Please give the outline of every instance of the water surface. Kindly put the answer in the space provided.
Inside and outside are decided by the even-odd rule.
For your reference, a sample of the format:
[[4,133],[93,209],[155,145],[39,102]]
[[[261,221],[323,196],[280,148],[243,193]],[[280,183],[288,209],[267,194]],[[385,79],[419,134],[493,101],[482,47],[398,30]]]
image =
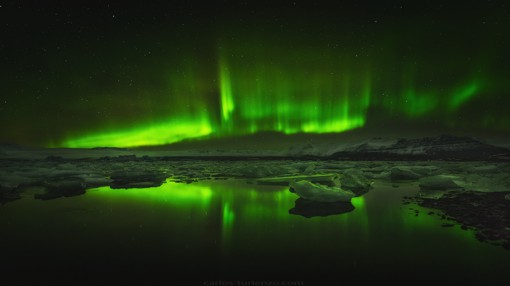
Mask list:
[[183,277],[193,282],[250,280],[263,281],[267,280],[314,281],[330,278],[342,280],[383,278],[399,280],[413,278],[422,280],[481,281],[502,279],[510,269],[510,254],[502,248],[478,242],[471,231],[462,230],[457,226],[449,228],[441,227],[442,221],[436,216],[427,215],[428,210],[421,210],[418,216],[408,207],[420,208],[412,205],[401,205],[402,197],[416,194],[417,185],[410,184],[395,188],[385,182],[376,182],[375,188],[363,196],[353,199],[354,211],[332,216],[307,218],[289,213],[298,197],[285,187],[252,185],[240,180],[206,181],[189,184],[166,183],[159,188],[137,189],[111,189],[107,187],[90,190],[82,196],[44,201],[27,198],[0,206],[0,221],[2,253],[0,261],[10,269],[40,270],[55,276],[55,272],[81,273],[88,277],[100,272],[113,275],[169,275],[173,277]]

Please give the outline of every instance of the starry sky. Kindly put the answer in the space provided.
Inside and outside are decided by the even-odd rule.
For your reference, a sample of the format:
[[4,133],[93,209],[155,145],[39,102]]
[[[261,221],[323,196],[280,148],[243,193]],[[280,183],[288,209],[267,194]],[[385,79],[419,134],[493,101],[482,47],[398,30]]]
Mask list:
[[319,1],[279,1],[270,5],[250,1],[136,1],[11,1],[0,1],[0,142],[47,147],[92,147],[105,146],[128,147],[169,144],[186,140],[246,135],[269,131],[284,134],[334,134],[362,130],[368,135],[434,133],[461,133],[475,136],[506,137],[510,134],[509,89],[510,70],[510,4],[505,1],[338,1],[333,4]]

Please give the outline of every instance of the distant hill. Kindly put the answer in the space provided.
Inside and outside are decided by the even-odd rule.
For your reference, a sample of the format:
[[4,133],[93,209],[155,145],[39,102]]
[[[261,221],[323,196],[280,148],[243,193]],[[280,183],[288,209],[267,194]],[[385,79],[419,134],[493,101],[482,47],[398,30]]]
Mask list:
[[337,159],[418,159],[449,160],[486,160],[505,157],[510,153],[509,149],[484,143],[476,139],[469,137],[461,137],[449,135],[443,135],[435,137],[427,137],[415,139],[400,139],[386,140],[378,138],[373,139],[338,150],[328,155],[329,157]]
[[208,159],[212,160],[254,158],[264,159],[320,159],[343,160],[479,160],[510,161],[510,150],[503,144],[493,145],[472,137],[447,135],[416,138],[391,138],[375,137],[364,140],[356,140],[359,134],[347,132],[343,134],[300,134],[288,135],[272,132],[240,136],[216,138],[199,141],[190,141],[164,146],[152,146],[127,149],[123,148],[101,147],[89,149],[77,149],[57,148],[53,149],[33,148],[9,144],[0,145],[0,156],[4,158],[45,158],[49,156],[56,156],[66,158],[81,158],[124,157],[128,155],[138,160],[144,157]]

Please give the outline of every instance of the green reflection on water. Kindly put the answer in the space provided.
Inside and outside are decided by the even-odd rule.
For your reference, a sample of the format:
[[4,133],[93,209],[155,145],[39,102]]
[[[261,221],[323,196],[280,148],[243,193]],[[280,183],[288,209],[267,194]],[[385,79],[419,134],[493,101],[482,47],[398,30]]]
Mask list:
[[172,182],[167,182],[156,188],[144,188],[118,189],[111,189],[109,186],[92,189],[92,191],[100,191],[97,195],[104,197],[111,197],[113,198],[121,196],[125,198],[129,197],[137,200],[166,202],[166,203],[182,205],[197,204],[206,208],[210,203],[213,193],[210,186],[194,184],[180,184]]
[[235,215],[229,203],[225,203],[223,206],[223,228],[225,229],[230,228],[234,221],[235,217]]
[[[425,215],[423,208],[421,215],[415,217],[414,212],[400,206],[401,196],[412,194],[417,191],[410,186],[397,191],[389,186],[380,186],[363,196],[353,198],[351,202],[356,209],[352,212],[325,217],[306,218],[290,215],[288,210],[294,207],[294,202],[298,197],[283,186],[270,186],[250,185],[241,180],[230,180],[226,181],[207,181],[190,184],[184,184],[168,181],[159,187],[155,188],[110,189],[110,187],[103,187],[90,190],[89,194],[102,199],[109,199],[113,202],[121,203],[126,200],[155,204],[180,210],[179,216],[186,217],[192,214],[195,222],[211,220],[216,220],[220,222],[221,229],[219,238],[227,248],[233,235],[243,236],[251,231],[274,227],[279,232],[284,232],[287,225],[292,224],[306,225],[306,228],[316,233],[324,231],[332,232],[343,235],[345,239],[354,239],[368,243],[374,243],[385,230],[406,239],[418,229],[430,229],[437,228],[440,223],[436,217]],[[473,232],[459,231],[454,234],[469,241],[473,240]],[[403,245],[413,245],[413,241],[403,241]]]
[[[221,220],[221,242],[230,242],[234,224],[254,224],[265,219],[277,218],[281,220],[289,220],[288,210],[293,206],[293,202],[297,197],[288,191],[288,187],[257,186],[247,185],[244,181],[210,182],[202,182],[191,184],[184,184],[168,181],[161,186],[156,188],[112,189],[108,187],[102,187],[90,190],[89,194],[105,199],[125,201],[126,200],[133,200],[152,204],[167,205],[173,208],[181,209],[181,215],[185,217],[184,213],[193,213],[194,221],[202,221],[216,217]],[[200,212],[194,212],[197,208]]]
[[[120,200],[132,199],[138,204],[150,204],[157,205],[156,214],[166,208],[175,210],[173,219],[181,220],[192,216],[192,221],[186,221],[173,227],[180,228],[192,228],[193,237],[182,238],[188,240],[194,240],[196,244],[204,243],[200,235],[219,242],[218,249],[222,265],[226,265],[242,256],[269,257],[276,252],[289,256],[297,248],[305,256],[333,257],[340,254],[348,260],[387,264],[395,263],[416,267],[420,263],[429,264],[441,257],[442,262],[435,266],[437,271],[448,271],[443,267],[456,264],[475,272],[491,271],[497,261],[505,261],[504,257],[494,254],[503,250],[477,242],[472,231],[463,231],[459,227],[449,228],[439,227],[443,223],[435,216],[427,215],[428,210],[413,205],[401,206],[402,197],[416,194],[418,189],[416,185],[403,185],[399,188],[394,188],[389,184],[378,183],[371,191],[360,197],[353,198],[354,211],[337,215],[307,218],[288,214],[298,196],[283,186],[264,186],[247,184],[241,180],[229,180],[225,181],[206,181],[190,184],[166,183],[159,188],[112,190],[107,186],[89,194],[105,199]],[[488,260],[484,270],[478,269],[478,259]],[[418,217],[409,207],[420,210]],[[443,256],[443,249],[448,249],[449,255]],[[500,257],[491,262],[493,254]],[[251,248],[252,243],[259,247]]]
[[[288,214],[298,196],[289,192],[288,187],[251,185],[239,180],[227,180],[181,184],[168,182],[157,188],[135,189],[112,189],[105,187],[89,190],[86,195],[47,201],[24,199],[4,205],[0,210],[0,227],[5,245],[28,245],[37,243],[37,249],[62,249],[62,256],[71,253],[77,257],[102,258],[106,264],[127,261],[134,263],[157,257],[161,260],[178,261],[195,265],[199,260],[207,270],[211,267],[228,273],[233,269],[240,270],[239,261],[249,261],[247,269],[277,269],[284,263],[292,273],[307,271],[310,266],[302,262],[304,257],[313,261],[315,269],[358,271],[357,265],[384,265],[389,268],[399,267],[416,274],[421,273],[420,266],[437,276],[441,273],[450,273],[450,267],[457,267],[457,273],[495,275],[510,264],[510,258],[503,248],[477,242],[471,231],[463,231],[459,227],[441,228],[442,221],[435,216],[428,216],[424,208],[417,217],[409,207],[418,208],[412,205],[401,206],[402,197],[415,194],[418,189],[416,183],[395,188],[388,184],[377,182],[369,193],[351,200],[356,210],[344,214],[309,218]],[[5,259],[19,255],[19,249],[5,253]],[[138,249],[137,256],[131,257],[132,249]],[[84,249],[76,248],[76,242],[82,243]],[[277,256],[282,259],[270,259]]]
[[353,204],[355,208],[364,208],[365,204],[365,198],[361,196],[359,197],[355,197],[351,199],[351,203]]
[[232,232],[232,228],[235,218],[235,214],[229,202],[223,204],[222,219],[222,240],[223,244],[229,243],[230,241],[231,236]]

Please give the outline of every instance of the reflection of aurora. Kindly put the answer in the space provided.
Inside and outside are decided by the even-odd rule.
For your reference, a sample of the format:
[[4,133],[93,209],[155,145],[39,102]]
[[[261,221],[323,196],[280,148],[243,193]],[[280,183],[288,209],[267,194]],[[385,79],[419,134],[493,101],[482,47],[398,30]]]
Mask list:
[[[214,183],[209,184],[205,183],[183,184],[168,181],[159,187],[153,188],[136,188],[117,190],[110,189],[110,187],[103,187],[92,189],[99,191],[95,194],[102,197],[130,199],[149,203],[170,205],[171,207],[192,212],[196,215],[207,216],[214,213],[212,211],[215,206],[219,205],[221,210],[218,214],[221,218],[223,228],[225,233],[229,233],[233,226],[239,215],[239,221],[243,221],[247,217],[254,220],[265,216],[269,217],[278,216],[281,220],[288,216],[286,208],[291,205],[294,195],[289,192],[287,188],[270,188],[272,191],[261,192],[243,183],[236,183],[235,185]],[[194,210],[200,210],[198,213]]]
[[207,206],[210,204],[213,194],[211,187],[202,185],[192,184],[180,184],[168,181],[159,187],[153,188],[136,188],[116,190],[112,189],[109,187],[102,187],[94,189],[99,191],[98,194],[105,197],[114,197],[121,196],[143,201],[165,203],[179,205],[190,205],[190,204],[203,206]]
[[[205,221],[214,217],[221,220],[223,238],[228,240],[237,226],[256,225],[265,220],[274,220],[277,224],[288,223],[291,219],[288,211],[294,206],[297,196],[289,191],[287,187],[280,187],[262,186],[254,187],[241,181],[225,182],[202,182],[190,184],[181,184],[168,181],[161,186],[154,188],[111,189],[107,187],[96,188],[94,194],[104,198],[130,200],[156,205],[167,205],[180,211],[190,213],[199,221]],[[356,220],[340,218],[344,216],[333,216],[335,220],[348,224],[359,224],[367,227],[366,211],[364,211],[364,197],[357,197],[352,200],[358,214],[362,214]]]
[[405,253],[422,251],[414,248],[417,242],[426,237],[432,241],[438,232],[466,250],[478,243],[471,232],[464,231],[459,228],[440,228],[441,222],[437,217],[424,214],[417,216],[406,208],[401,207],[402,196],[414,194],[417,190],[416,186],[400,188],[396,190],[390,185],[377,184],[367,194],[352,199],[353,211],[346,213],[321,217],[306,218],[289,214],[289,210],[293,208],[298,197],[289,191],[287,187],[250,185],[238,180],[227,181],[205,181],[189,184],[183,184],[168,182],[157,188],[135,189],[112,189],[105,187],[89,191],[90,195],[112,204],[128,205],[130,209],[136,209],[136,215],[146,213],[149,220],[163,213],[169,216],[162,221],[169,220],[180,229],[189,229],[194,233],[211,236],[207,239],[220,241],[223,254],[227,256],[234,254],[236,242],[256,240],[262,244],[269,244],[289,239],[295,235],[305,235],[307,240],[318,243],[326,239],[369,248],[360,251],[360,255],[370,255],[370,253],[380,251],[380,247],[386,247],[387,239],[380,239],[391,234],[390,241],[399,241],[399,248],[405,249]]

